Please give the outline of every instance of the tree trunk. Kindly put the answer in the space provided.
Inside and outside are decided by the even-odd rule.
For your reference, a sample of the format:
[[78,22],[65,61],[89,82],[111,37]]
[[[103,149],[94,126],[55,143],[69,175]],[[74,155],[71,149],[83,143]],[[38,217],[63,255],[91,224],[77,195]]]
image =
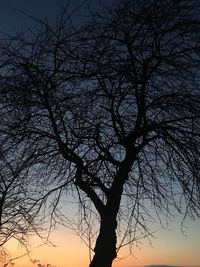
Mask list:
[[94,248],[95,254],[91,263],[89,267],[111,267],[112,265],[113,260],[115,259],[117,255],[116,250],[116,241],[117,243],[116,230],[117,224],[116,217],[114,218],[108,215],[104,215],[103,219],[102,217],[101,219],[101,223],[99,235],[97,239],[95,249]]

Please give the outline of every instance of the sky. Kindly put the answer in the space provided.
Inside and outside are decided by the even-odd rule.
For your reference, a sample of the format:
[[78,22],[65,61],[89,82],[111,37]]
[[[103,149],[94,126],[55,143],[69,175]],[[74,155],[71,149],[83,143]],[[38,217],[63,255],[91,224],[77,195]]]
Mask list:
[[[113,267],[135,267],[133,266],[141,267],[151,265],[159,265],[163,264],[171,266],[200,266],[200,222],[187,219],[185,222],[185,234],[183,234],[180,228],[180,216],[175,221],[170,224],[168,230],[161,229],[156,233],[155,238],[151,239],[152,244],[151,245],[145,240],[138,246],[140,247],[134,249],[134,255],[128,257],[128,249],[122,250],[118,255],[120,259],[118,259],[114,262]],[[37,247],[40,243],[38,239],[34,238],[32,240],[32,250],[30,253],[30,258],[26,256],[14,261],[16,267],[33,267],[37,265],[31,263],[30,259],[39,259],[41,264],[47,264],[49,263],[57,267],[88,267],[89,263],[89,256],[88,249],[85,245],[75,233],[71,232],[67,229],[59,226],[58,229],[53,232],[50,238],[52,242],[52,246],[45,246]],[[12,253],[13,257],[25,254],[25,252],[22,247],[18,246],[16,242],[11,242],[7,247]]]
[[[66,2],[65,0],[12,0],[0,0],[0,33],[5,33],[12,34],[23,29],[27,27],[32,27],[34,23],[31,19],[21,14],[20,15],[20,11],[37,18],[45,18],[45,16],[49,17],[53,20],[58,13],[59,13],[60,9]],[[75,8],[82,2],[80,0],[72,1]]]
[[[174,266],[196,266],[200,267],[200,220],[194,221],[189,219],[185,222],[185,226],[187,227],[185,235],[181,232],[180,225],[180,218],[178,218],[169,226],[169,230],[160,229],[157,233],[155,239],[152,239],[152,246],[145,240],[139,247],[134,249],[134,256],[127,257],[128,253],[128,250],[123,250],[119,255],[122,259],[119,261],[115,261],[113,267],[128,267],[154,265],[162,265],[162,264]],[[57,267],[87,267],[89,259],[87,247],[81,242],[79,237],[72,233],[67,229],[59,228],[50,236],[54,246],[44,246],[36,248],[39,244],[36,238],[33,238],[32,252],[30,254],[31,260],[39,259],[41,264],[50,263]],[[53,19],[59,11],[59,4],[64,4],[65,0],[0,0],[0,33],[12,34],[27,27],[34,27],[34,22],[20,13],[16,12],[17,9],[36,17],[42,18],[47,16]],[[24,254],[24,250],[14,241],[8,244],[7,246],[13,257]],[[15,267],[32,267],[37,266],[30,262],[30,257],[25,256],[15,261]],[[78,0],[71,0],[73,5],[78,5]]]

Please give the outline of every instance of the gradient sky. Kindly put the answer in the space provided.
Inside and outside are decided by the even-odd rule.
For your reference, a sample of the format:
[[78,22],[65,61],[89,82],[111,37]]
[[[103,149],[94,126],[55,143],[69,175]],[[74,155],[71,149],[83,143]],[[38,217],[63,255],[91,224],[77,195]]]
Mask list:
[[[128,255],[128,249],[122,250],[119,255],[122,259],[116,261],[113,265],[113,267],[122,267],[145,266],[151,264],[163,264],[175,266],[200,266],[200,221],[193,221],[188,219],[185,223],[186,229],[186,232],[184,236],[180,229],[180,218],[169,225],[169,230],[160,229],[155,236],[156,238],[152,240],[152,247],[147,241],[143,241],[139,247],[134,250],[134,256],[125,257]],[[44,246],[36,248],[39,242],[36,238],[32,240],[33,242],[33,248],[31,254],[30,252],[31,259],[40,259],[41,264],[50,263],[57,267],[88,267],[89,259],[88,248],[81,242],[80,238],[66,229],[60,228],[53,233],[50,238],[54,246]],[[30,263],[29,256],[24,257],[15,261],[15,267],[32,267],[37,266]],[[16,242],[13,242],[7,245],[14,256],[22,255],[25,251],[20,247],[18,246]]]
[[[185,266],[200,266],[200,220],[194,221],[188,219],[185,223],[187,227],[186,231],[186,235],[183,235],[180,229],[180,218],[169,226],[170,230],[169,231],[161,230],[156,234],[157,239],[152,239],[152,243],[153,247],[151,247],[147,241],[143,242],[140,247],[135,249],[134,253],[134,257],[128,257],[114,263],[113,267],[125,267],[142,266],[152,264],[163,264]],[[52,234],[51,239],[55,245],[54,247],[46,246],[33,249],[30,255],[32,259],[40,259],[41,263],[50,263],[58,267],[88,267],[88,248],[81,242],[79,237],[71,233],[66,229],[58,229]],[[27,13],[41,18],[47,15],[53,19],[58,12],[59,8],[58,3],[65,4],[65,0],[0,0],[0,33],[5,33],[12,34],[26,27],[33,27],[33,21],[13,10],[16,9],[21,10]],[[14,257],[24,253],[23,249],[14,242],[8,243],[8,248]],[[32,264],[27,256],[15,261],[15,267],[32,267],[37,266]],[[128,256],[128,250],[124,250],[118,255],[122,258]],[[71,1],[76,7],[80,1],[73,0]],[[33,239],[33,247],[39,244]],[[93,4],[96,1],[92,0]]]

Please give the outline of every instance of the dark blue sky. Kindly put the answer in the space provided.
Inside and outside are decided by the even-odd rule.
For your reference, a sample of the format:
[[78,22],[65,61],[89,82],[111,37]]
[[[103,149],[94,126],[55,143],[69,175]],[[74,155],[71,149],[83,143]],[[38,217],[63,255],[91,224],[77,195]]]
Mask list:
[[0,3],[0,32],[13,33],[17,30],[20,31],[22,27],[30,26],[33,22],[29,19],[13,10],[14,9],[21,10],[27,13],[37,17],[45,17],[45,15],[51,16],[55,15],[58,11],[59,2],[62,4],[66,1],[62,0],[1,0]]
[[[59,14],[60,7],[66,4],[68,0],[0,0],[0,33],[4,33],[13,34],[17,31],[20,31],[25,28],[33,26],[34,22],[30,19],[14,10],[15,9],[20,10],[33,16],[39,18],[45,18],[46,15],[51,19],[55,19],[55,16]],[[72,8],[78,7],[82,3],[91,2],[93,7],[100,1],[97,0],[70,0]],[[82,7],[82,14],[86,8]]]

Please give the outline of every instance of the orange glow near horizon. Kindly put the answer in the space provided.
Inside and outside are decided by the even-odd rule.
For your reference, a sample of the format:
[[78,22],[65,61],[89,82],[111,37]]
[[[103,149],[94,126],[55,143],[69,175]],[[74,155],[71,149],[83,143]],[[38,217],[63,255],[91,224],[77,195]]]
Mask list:
[[[141,244],[140,249],[136,248],[134,257],[126,257],[128,254],[128,250],[122,250],[119,256],[124,259],[113,262],[113,267],[122,267],[145,266],[152,264],[161,264],[183,266],[200,266],[200,255],[199,251],[200,243],[200,226],[199,221],[194,222],[189,220],[188,224],[187,236],[183,235],[178,228],[168,231],[161,230],[157,235],[157,239],[152,239],[153,247],[149,245],[147,241],[145,241]],[[50,264],[57,267],[88,267],[89,263],[89,256],[88,249],[85,244],[81,243],[79,237],[73,234],[67,232],[67,230],[59,230],[52,234],[51,240],[56,246],[43,246],[33,249],[30,255],[31,259],[39,259],[41,264]],[[37,264],[33,264],[28,256],[26,256],[14,261],[16,267],[38,267]],[[8,247],[13,256],[21,255],[25,252],[23,249],[17,246],[15,242],[11,242]]]

